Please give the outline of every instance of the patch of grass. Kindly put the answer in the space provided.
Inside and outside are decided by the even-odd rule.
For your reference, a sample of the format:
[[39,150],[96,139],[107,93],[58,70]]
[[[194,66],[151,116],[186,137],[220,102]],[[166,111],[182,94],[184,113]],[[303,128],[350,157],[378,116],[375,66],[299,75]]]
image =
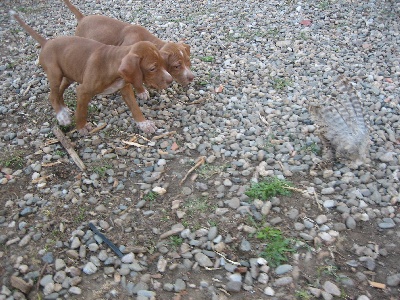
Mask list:
[[280,30],[277,28],[273,28],[267,31],[267,34],[272,36],[275,37],[279,34]]
[[38,10],[38,8],[29,7],[23,6],[20,7],[19,8],[18,6],[17,11],[24,13],[30,13],[34,12]]
[[54,155],[59,155],[57,156],[64,157],[66,154],[66,152],[61,150],[55,150],[54,153]]
[[213,56],[203,56],[205,57],[201,57],[200,60],[204,62],[213,62],[215,60]]
[[157,192],[150,191],[150,192],[145,195],[144,195],[143,199],[146,201],[151,201],[151,202],[155,200],[156,200],[159,195],[160,194],[155,193]]
[[299,290],[295,292],[296,299],[297,298],[303,300],[308,300],[312,299],[312,298],[308,291],[304,290]]
[[330,4],[330,1],[329,0],[325,0],[323,1],[319,1],[318,5],[319,9],[324,10],[328,8]]
[[292,85],[292,83],[290,79],[283,78],[277,77],[276,77],[271,80],[273,81],[272,85],[275,90],[282,90],[287,87]]
[[93,167],[93,172],[97,173],[100,177],[104,177],[108,169],[111,169],[112,167],[111,165],[105,164],[107,165],[97,166]]
[[74,110],[75,110],[77,103],[76,99],[65,99],[65,104],[69,109]]
[[256,237],[261,240],[266,242],[266,246],[262,252],[261,257],[265,258],[272,267],[275,267],[283,263],[288,261],[287,254],[296,251],[292,246],[293,242],[291,239],[285,238],[280,230],[267,226],[257,232]]
[[170,236],[170,239],[169,244],[173,249],[177,249],[183,242],[183,238],[182,238],[178,236]]
[[75,215],[74,219],[74,223],[77,224],[81,223],[86,220],[86,209],[83,207],[82,206],[79,210],[78,214],[76,215]]
[[219,174],[226,168],[226,165],[222,165],[218,166],[219,165],[213,165],[205,163],[197,169],[197,172],[200,178],[209,179],[214,175]]
[[218,225],[218,222],[214,220],[208,220],[208,222],[206,223],[208,223],[210,227],[214,227]]
[[314,142],[309,145],[302,147],[301,150],[304,150],[306,152],[311,152],[317,155],[320,155],[321,154],[321,150],[317,143],[315,142]]
[[99,108],[95,105],[89,105],[88,108],[88,113],[91,114],[97,114],[95,113],[99,112]]
[[252,184],[251,186],[245,193],[247,196],[253,199],[257,199],[266,200],[270,198],[278,195],[282,195],[286,196],[291,195],[290,187],[293,186],[291,182],[275,177],[268,177],[263,181],[256,183]]
[[206,212],[209,207],[210,209],[210,206],[207,198],[205,197],[198,197],[200,198],[195,198],[189,199],[185,202],[183,206],[185,208],[187,216],[193,217],[197,215],[198,213],[202,212]]
[[327,265],[325,266],[319,266],[317,269],[318,278],[319,277],[323,274],[327,275],[332,276],[336,279],[339,279],[340,276],[337,273],[338,269],[339,268],[333,265]]
[[4,159],[0,160],[0,165],[11,168],[12,169],[19,169],[23,168],[25,159],[22,153],[18,151],[14,151],[16,152],[6,154]]
[[303,40],[307,40],[309,36],[308,35],[308,34],[304,32],[300,32],[299,38]]

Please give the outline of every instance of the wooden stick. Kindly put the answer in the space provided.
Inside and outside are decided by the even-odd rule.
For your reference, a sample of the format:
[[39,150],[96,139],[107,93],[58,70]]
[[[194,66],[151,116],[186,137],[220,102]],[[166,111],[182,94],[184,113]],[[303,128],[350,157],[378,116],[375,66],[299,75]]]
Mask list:
[[88,133],[91,134],[92,134],[99,131],[107,126],[107,124],[105,123],[95,128]]
[[172,131],[170,132],[169,132],[156,136],[153,137],[152,140],[157,140],[170,135],[176,134],[176,131]]
[[86,168],[84,164],[81,160],[78,155],[73,148],[72,144],[68,137],[66,137],[60,129],[59,127],[55,126],[52,131],[57,138],[67,151],[75,163],[80,169],[83,172]]
[[382,283],[377,282],[369,281],[370,286],[381,289],[385,289],[386,287],[386,285]]
[[122,140],[122,143],[132,146],[141,147],[146,147],[148,146],[144,145],[138,143],[127,141]]
[[181,181],[180,184],[182,184],[186,179],[191,172],[192,172],[201,165],[204,164],[205,160],[205,156],[200,156],[202,157],[199,157],[196,164],[189,170],[185,176]]

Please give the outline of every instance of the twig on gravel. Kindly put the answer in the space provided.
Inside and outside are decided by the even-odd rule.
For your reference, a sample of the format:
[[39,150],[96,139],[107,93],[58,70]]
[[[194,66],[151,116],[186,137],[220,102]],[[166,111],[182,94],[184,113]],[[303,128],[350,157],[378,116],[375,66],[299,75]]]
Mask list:
[[56,165],[61,164],[61,160],[60,162],[59,160],[54,162],[48,163],[44,163],[43,162],[42,167],[50,167]]
[[370,285],[370,286],[381,289],[386,289],[386,285],[382,283],[372,281],[368,281]]
[[28,86],[23,93],[23,96],[25,96],[28,92],[30,89],[32,85],[32,83],[29,83]]
[[75,151],[72,146],[72,144],[68,137],[66,137],[60,129],[59,127],[55,126],[52,131],[57,138],[67,151],[75,163],[80,169],[83,172],[86,168],[84,164],[81,160],[78,155]]
[[45,182],[47,179],[52,177],[53,176],[55,175],[51,174],[46,176],[45,176],[37,178],[37,179],[32,180],[32,183],[35,184],[41,182]]
[[156,136],[153,137],[152,140],[157,140],[163,138],[167,136],[173,135],[177,133],[176,131],[172,131],[170,132],[169,132]]
[[182,102],[187,105],[199,104],[207,100],[204,98],[190,102]]
[[122,143],[132,146],[135,146],[140,148],[141,147],[148,147],[145,145],[143,145],[135,142],[127,141],[122,140]]
[[47,142],[45,142],[44,146],[48,146],[59,142],[59,140],[57,139],[52,139],[48,140]]
[[92,134],[97,132],[106,127],[108,125],[105,123],[95,128],[88,133],[91,134]]
[[206,157],[202,156],[197,159],[197,163],[189,170],[185,176],[181,181],[180,184],[184,184],[182,183],[187,179],[188,175],[192,172],[197,168],[203,164],[205,163],[205,158]]
[[45,263],[45,264],[41,270],[39,275],[37,279],[36,289],[36,293],[38,296],[39,297],[40,297],[39,292],[40,282],[43,276],[44,272],[48,265],[48,263]]
[[236,262],[229,259],[221,253],[217,251],[214,250],[215,253],[223,258],[227,261],[234,265],[238,265],[239,267],[240,263],[238,262]]
[[320,203],[319,202],[318,196],[314,188],[313,193],[315,199],[315,203],[316,202],[319,209],[321,211],[323,210]]
[[218,290],[219,290],[228,296],[231,296],[231,294],[224,289],[222,288],[218,288]]
[[267,129],[266,133],[264,133],[268,136],[270,134],[271,130],[270,124],[268,122],[260,113],[261,112],[258,112],[260,120],[266,125]]

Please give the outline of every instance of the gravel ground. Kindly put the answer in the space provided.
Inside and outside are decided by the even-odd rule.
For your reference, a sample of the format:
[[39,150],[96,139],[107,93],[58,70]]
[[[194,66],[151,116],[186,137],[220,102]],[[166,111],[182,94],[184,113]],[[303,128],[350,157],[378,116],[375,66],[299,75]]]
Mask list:
[[[36,64],[40,48],[7,14],[10,9],[16,10],[26,22],[47,38],[73,34],[77,21],[61,1],[4,1],[0,3],[1,60],[0,65],[0,169],[0,299],[286,299],[400,299],[400,213],[399,209],[400,149],[400,78],[399,29],[400,5],[398,1],[228,1],[74,1],[84,14],[101,14],[144,26],[163,40],[184,41],[191,46],[192,69],[196,78],[187,89],[174,83],[164,91],[150,91],[151,100],[140,104],[146,117],[153,119],[159,128],[154,135],[141,136],[119,94],[93,98],[88,116],[94,125],[105,127],[89,136],[81,137],[70,128],[65,131],[86,167],[83,173],[51,133],[56,121],[48,99],[49,87],[44,71]],[[322,156],[322,145],[308,111],[308,104],[324,98],[340,75],[352,79],[362,103],[371,138],[370,153],[367,163],[353,170],[338,160],[326,168],[315,168]],[[288,196],[277,195],[268,200],[252,199],[246,194],[252,182],[260,182],[272,176],[284,177],[299,190]],[[257,237],[266,228],[274,228],[293,243],[287,260],[275,264],[263,255],[270,242]],[[88,226],[93,224],[123,252],[120,258]],[[74,110],[75,90],[74,85],[65,92],[66,103]],[[198,161],[205,162],[184,178]],[[134,141],[142,147],[126,145],[127,140]]]

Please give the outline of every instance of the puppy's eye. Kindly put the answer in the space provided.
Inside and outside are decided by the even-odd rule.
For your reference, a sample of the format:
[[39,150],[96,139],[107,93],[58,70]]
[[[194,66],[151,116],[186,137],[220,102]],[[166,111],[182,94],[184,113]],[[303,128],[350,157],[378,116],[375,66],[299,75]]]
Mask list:
[[179,69],[181,65],[175,65],[175,67],[174,65],[175,69]]
[[150,72],[152,72],[156,71],[156,67],[155,66],[151,68],[150,67]]

